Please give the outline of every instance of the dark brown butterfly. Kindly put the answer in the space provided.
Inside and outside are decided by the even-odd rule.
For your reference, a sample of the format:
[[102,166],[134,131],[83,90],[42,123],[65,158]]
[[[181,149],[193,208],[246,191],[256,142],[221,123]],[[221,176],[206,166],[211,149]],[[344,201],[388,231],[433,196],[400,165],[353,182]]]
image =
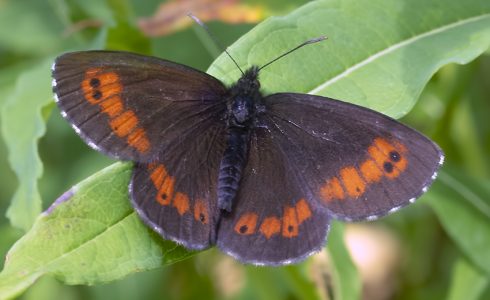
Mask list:
[[259,68],[251,67],[232,87],[227,87],[214,77],[189,67],[157,58],[123,52],[88,51],[63,54],[53,64],[53,90],[61,113],[89,146],[112,157],[135,162],[129,192],[132,204],[144,222],[165,238],[173,240],[189,249],[202,249],[216,245],[223,251],[243,262],[261,265],[281,265],[299,261],[321,249],[325,244],[331,218],[349,221],[372,220],[395,211],[412,202],[424,192],[435,178],[443,159],[443,153],[435,143],[416,131],[386,116],[366,108],[319,96],[291,93],[281,93],[265,96],[260,93]]

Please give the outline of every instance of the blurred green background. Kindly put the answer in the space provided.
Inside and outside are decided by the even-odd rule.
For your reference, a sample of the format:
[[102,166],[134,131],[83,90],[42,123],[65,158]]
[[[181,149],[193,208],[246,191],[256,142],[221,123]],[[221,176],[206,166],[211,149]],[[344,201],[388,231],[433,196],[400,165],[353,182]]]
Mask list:
[[[468,201],[468,206],[482,214],[489,228],[490,181],[490,57],[488,52],[467,65],[446,65],[434,76],[424,90],[417,105],[402,121],[429,135],[444,149],[447,159],[444,169],[450,176],[441,174],[441,181],[459,191],[459,196],[439,185],[418,203],[380,221],[346,226],[345,239],[359,270],[363,285],[363,298],[368,299],[458,299],[462,294],[467,299],[490,299],[488,266],[477,266],[466,248],[461,246],[427,202],[432,201]],[[100,48],[127,50],[157,56],[204,70],[209,66],[219,52],[194,27],[174,28],[164,36],[146,37],[137,25],[140,18],[151,16],[157,11],[160,1],[122,1],[0,0],[0,107],[14,90],[18,79],[22,74],[51,61],[62,52]],[[120,281],[97,286],[67,286],[50,277],[42,277],[20,299],[294,299],[328,299],[332,297],[332,272],[327,253],[323,252],[300,265],[280,268],[243,267],[214,248],[166,268],[131,275]],[[44,169],[38,185],[44,210],[61,194],[73,185],[113,162],[104,156],[88,148],[61,117],[52,102],[45,109],[46,133],[39,141],[39,153]],[[308,1],[248,1],[244,14],[253,15],[251,23],[224,21],[218,16],[205,22],[224,45],[229,45],[267,16],[286,14]],[[18,183],[8,159],[9,154],[4,141],[0,140],[0,252],[2,257],[24,232],[11,226],[5,214]],[[366,262],[358,245],[369,248],[372,255]],[[479,246],[487,247],[490,256],[489,236],[482,236]],[[200,10],[197,6],[188,1],[191,9]]]

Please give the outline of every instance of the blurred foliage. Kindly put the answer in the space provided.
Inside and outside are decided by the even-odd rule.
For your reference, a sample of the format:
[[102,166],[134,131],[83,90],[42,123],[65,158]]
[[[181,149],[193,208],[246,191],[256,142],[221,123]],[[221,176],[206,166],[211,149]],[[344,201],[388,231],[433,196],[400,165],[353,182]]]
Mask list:
[[[62,284],[51,276],[43,276],[19,298],[26,299],[314,299],[338,298],[349,299],[356,296],[361,287],[358,276],[362,279],[365,299],[473,299],[490,299],[490,121],[490,58],[488,52],[466,65],[447,65],[437,72],[426,86],[414,108],[402,120],[433,138],[445,151],[447,158],[446,164],[433,188],[418,203],[380,221],[361,225],[373,233],[382,228],[395,245],[391,254],[396,258],[381,283],[373,281],[374,269],[368,269],[366,277],[351,245],[347,243],[360,274],[353,267],[342,242],[343,235],[349,235],[349,225],[335,223],[329,241],[329,255],[338,259],[330,261],[324,251],[300,265],[277,268],[260,268],[240,265],[214,248],[177,263],[150,271],[133,274],[121,280],[95,286]],[[118,49],[150,54],[204,70],[212,63],[214,53],[196,28],[190,28],[157,38],[146,38],[136,26],[138,19],[154,15],[161,1],[111,0],[102,1],[94,0],[0,0],[0,105],[2,109],[2,127],[10,116],[19,124],[15,131],[3,132],[4,140],[0,140],[0,212],[6,211],[19,185],[28,186],[29,194],[23,198],[39,198],[45,210],[64,191],[114,162],[88,148],[61,117],[50,99],[49,64],[55,56],[65,51],[95,49]],[[0,217],[0,253],[4,256],[8,250],[26,232],[15,227],[28,229],[35,219],[26,213],[13,227],[3,212]],[[253,24],[228,24],[213,20],[208,26],[224,45],[229,45],[253,28]],[[348,31],[332,19],[327,32],[332,47],[359,47],[347,37],[362,33]],[[284,14],[297,8],[307,1],[246,1],[252,5],[260,4],[267,11],[265,15]],[[438,18],[437,1],[433,0],[436,8],[416,22],[423,27]],[[25,113],[8,110],[12,99],[25,103]],[[327,57],[331,62],[329,72],[338,72],[344,62],[335,57]],[[263,42],[260,48],[271,58],[284,46],[267,49]],[[16,174],[31,174],[32,182],[17,182]],[[230,63],[221,58],[215,64],[226,70],[231,70]],[[282,84],[281,78],[270,76],[268,86]],[[42,240],[42,232],[30,231],[23,239],[34,236]],[[276,72],[288,72],[292,64],[283,64]],[[332,7],[354,2],[331,0]],[[22,252],[13,252],[17,263],[22,263]],[[383,94],[383,85],[374,85],[372,89]],[[383,257],[375,269],[383,268],[387,257]],[[371,16],[382,24],[387,16]],[[490,18],[490,11],[482,9],[483,17]],[[50,217],[41,216],[36,222],[40,224]],[[412,104],[416,101],[417,91],[412,91]],[[343,48],[354,56],[361,52]],[[156,236],[150,243],[163,243]],[[377,246],[389,249],[389,242]],[[243,51],[246,39],[238,47]],[[239,59],[246,56],[243,52],[237,54]],[[59,279],[67,281],[65,272]]]

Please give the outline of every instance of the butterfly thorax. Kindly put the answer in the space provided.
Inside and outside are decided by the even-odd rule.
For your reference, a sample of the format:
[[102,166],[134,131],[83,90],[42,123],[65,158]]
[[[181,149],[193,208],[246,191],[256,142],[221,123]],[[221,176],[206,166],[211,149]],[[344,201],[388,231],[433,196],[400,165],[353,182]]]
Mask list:
[[237,82],[230,88],[230,96],[228,99],[228,125],[241,127],[245,126],[249,126],[254,117],[257,110],[256,107],[261,104],[262,96],[260,92],[260,84],[258,80],[258,76],[259,68],[254,66],[247,70]]
[[258,80],[258,75],[259,69],[256,67],[252,67],[244,73],[242,77],[230,88],[230,95],[227,101],[227,114],[226,118],[227,128],[226,147],[220,165],[218,180],[218,204],[219,208],[230,212],[239,187],[242,172],[246,164],[251,131],[255,122],[256,116],[262,101],[262,96],[260,92],[260,84]]

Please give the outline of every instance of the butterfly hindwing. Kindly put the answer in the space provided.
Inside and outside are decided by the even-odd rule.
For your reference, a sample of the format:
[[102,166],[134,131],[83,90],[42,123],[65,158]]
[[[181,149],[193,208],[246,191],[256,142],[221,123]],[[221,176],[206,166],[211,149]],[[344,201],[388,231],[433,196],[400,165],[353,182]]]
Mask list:
[[267,110],[267,126],[277,133],[275,136],[279,147],[287,151],[290,163],[296,166],[307,187],[311,192],[318,203],[328,208],[330,214],[337,218],[350,221],[357,220],[370,220],[396,210],[413,201],[425,191],[435,177],[444,155],[437,145],[418,132],[386,116],[371,110],[347,103],[318,96],[299,94],[285,93],[272,95],[265,98]]
[[218,230],[217,246],[223,251],[243,262],[261,265],[280,265],[300,261],[312,253],[318,251],[324,246],[329,225],[329,217],[326,210],[312,200],[312,196],[304,187],[297,170],[288,162],[288,154],[283,152],[278,146],[271,132],[265,128],[258,127],[252,130],[248,160],[237,196],[234,201],[231,213],[223,213]]
[[207,74],[179,64],[152,57],[123,52],[105,51],[70,52],[57,58],[53,66],[53,87],[58,105],[63,115],[90,146],[113,157],[141,162],[151,162],[165,156],[169,148],[178,143],[180,138],[196,130],[201,125],[199,121],[218,120],[226,108],[225,99],[226,89],[218,80]]
[[214,126],[204,123],[202,132],[182,137],[181,144],[169,151],[165,157],[157,162],[149,164],[137,164],[134,169],[130,187],[130,196],[133,205],[144,222],[165,238],[173,240],[191,249],[204,249],[215,243],[215,230],[219,212],[217,208],[217,183],[219,164],[225,145],[225,132],[223,126]]

